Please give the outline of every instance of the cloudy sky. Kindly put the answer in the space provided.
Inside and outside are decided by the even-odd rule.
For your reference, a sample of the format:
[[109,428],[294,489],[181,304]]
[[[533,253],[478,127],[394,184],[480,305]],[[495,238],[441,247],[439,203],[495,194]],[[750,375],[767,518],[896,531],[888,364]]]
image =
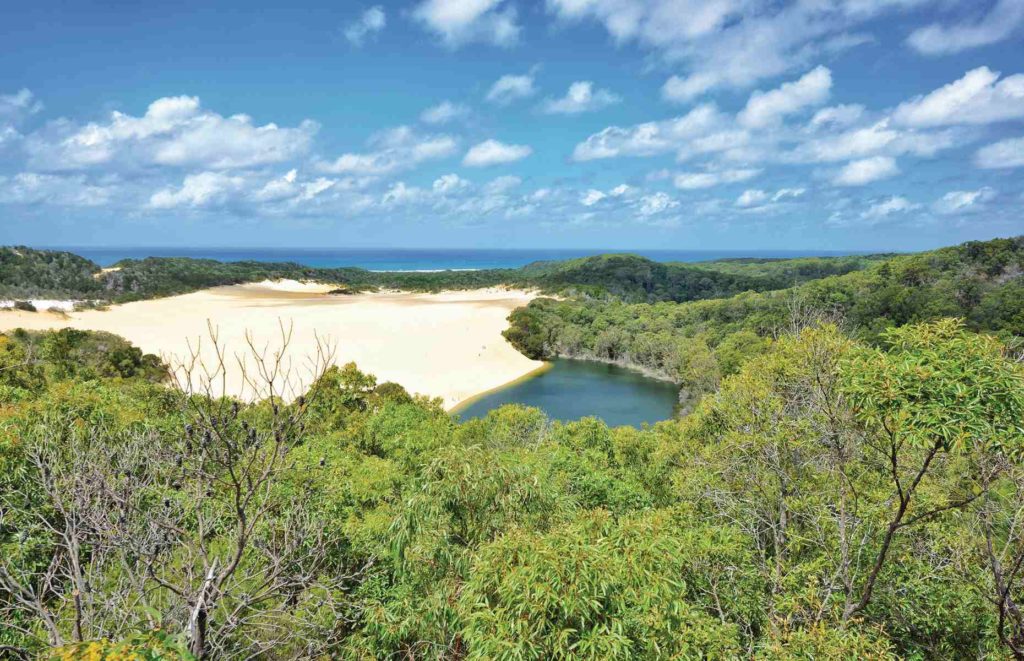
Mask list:
[[402,2],[232,2],[126,3],[38,0],[6,8],[0,21],[0,242],[38,245],[688,248],[873,250],[916,249],[1024,232],[1024,0],[414,0]]

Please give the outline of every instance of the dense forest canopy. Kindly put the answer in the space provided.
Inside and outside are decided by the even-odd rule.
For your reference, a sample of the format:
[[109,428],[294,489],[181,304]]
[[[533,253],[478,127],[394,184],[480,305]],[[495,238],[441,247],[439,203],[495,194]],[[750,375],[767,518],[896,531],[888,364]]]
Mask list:
[[787,287],[800,280],[863,268],[871,262],[869,258],[822,258],[811,260],[794,260],[797,264],[752,270],[711,262],[699,264],[666,264],[629,254],[602,255],[560,262],[537,262],[518,269],[427,272],[378,272],[352,267],[330,268],[307,267],[293,262],[277,263],[249,261],[233,262],[177,257],[157,257],[123,260],[106,270],[88,260],[68,253],[9,247],[0,249],[0,297],[15,299],[40,298],[65,298],[122,302],[186,293],[204,288],[273,279],[311,280],[336,284],[348,290],[397,289],[432,291],[454,288],[464,289],[500,285],[538,288],[550,293],[614,298],[633,302],[686,301],[728,296],[745,291],[762,291]]
[[[670,372],[690,394],[687,416],[643,428],[611,428],[595,418],[555,423],[537,409],[506,405],[479,420],[460,421],[432,402],[348,366],[321,365],[302,398],[245,403],[167,387],[161,362],[110,335],[70,331],[0,335],[0,655],[22,656],[178,658],[681,659],[1024,658],[1024,384],[1021,239],[973,243],[917,255],[864,259],[856,269],[784,288],[689,302],[663,285],[693,286],[689,271],[655,269],[615,256],[566,267],[538,264],[523,270],[575,293],[537,301],[513,314],[509,338],[531,355],[590,355]],[[791,279],[801,265],[739,264],[741,280],[704,282],[692,291],[709,292],[754,278]]]

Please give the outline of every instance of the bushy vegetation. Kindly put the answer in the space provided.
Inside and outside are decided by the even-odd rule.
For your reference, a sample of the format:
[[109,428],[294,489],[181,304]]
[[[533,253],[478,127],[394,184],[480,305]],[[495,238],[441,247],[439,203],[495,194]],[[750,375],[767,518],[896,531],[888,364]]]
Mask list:
[[92,298],[101,296],[103,287],[95,277],[101,269],[91,261],[68,252],[37,250],[22,246],[12,247],[0,247],[0,299],[55,298]]
[[854,337],[874,343],[886,328],[946,317],[964,318],[970,329],[994,331],[1007,339],[1024,336],[1024,238],[969,243],[930,252],[875,261],[861,271],[813,280],[792,288],[758,293],[749,291],[729,298],[682,303],[635,304],[622,301],[573,298],[561,300],[539,299],[513,312],[506,337],[526,355],[536,358],[558,356],[590,358],[632,366],[670,378],[683,386],[683,399],[716,389],[720,377],[734,373],[748,358],[760,354],[773,338],[790,330],[793,321],[828,320],[843,324]]
[[[789,659],[1024,658],[1024,368],[1019,345],[1021,239],[974,244],[886,261],[783,291],[684,303],[625,303],[608,296],[538,301],[513,316],[512,340],[541,355],[602,347],[606,360],[636,361],[702,380],[688,416],[641,429],[608,427],[596,418],[554,423],[537,409],[509,405],[463,423],[430,401],[347,366],[323,368],[300,397],[247,403],[169,388],[159,362],[109,335],[69,331],[0,335],[0,655],[66,658]],[[628,272],[621,292],[645,287]]]
[[121,302],[182,294],[210,287],[279,279],[311,280],[339,285],[339,291],[353,292],[377,289],[400,289],[418,291],[477,288],[500,285],[538,288],[550,293],[634,301],[686,301],[725,296],[748,290],[760,291],[787,286],[785,278],[754,276],[680,264],[662,264],[634,255],[606,255],[552,263],[536,263],[520,269],[428,272],[375,272],[357,268],[315,268],[294,263],[232,262],[186,258],[151,258],[119,261],[112,269],[102,270],[90,261],[65,253],[7,248],[0,251],[8,266],[0,270],[0,295],[15,297],[59,297],[85,300],[98,299]]
[[[0,426],[0,645],[34,654],[50,648],[58,659],[122,653],[142,658],[728,658],[948,658],[1012,656],[1024,643],[1018,600],[1024,597],[1020,528],[1024,514],[1024,371],[999,341],[948,320],[885,331],[873,345],[854,340],[828,324],[782,336],[746,363],[686,418],[643,429],[609,428],[595,418],[556,424],[535,409],[508,406],[461,424],[432,403],[348,367],[329,369],[295,402],[212,400],[154,385],[146,375],[112,377],[25,359],[30,349],[56,341],[52,335],[7,339],[0,356],[4,389]],[[95,337],[95,354],[113,347]]]

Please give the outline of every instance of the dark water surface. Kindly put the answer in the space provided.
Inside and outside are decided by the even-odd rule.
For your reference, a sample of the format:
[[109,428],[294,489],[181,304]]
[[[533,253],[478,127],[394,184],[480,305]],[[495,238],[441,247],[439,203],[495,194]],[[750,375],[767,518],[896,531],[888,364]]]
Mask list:
[[484,416],[490,410],[509,403],[516,403],[542,408],[552,419],[573,420],[587,416],[598,416],[611,426],[630,425],[639,427],[643,422],[652,423],[671,418],[678,394],[678,388],[670,383],[650,378],[631,370],[591,361],[560,359],[553,362],[552,368],[541,374],[484,396],[456,413],[464,419]]

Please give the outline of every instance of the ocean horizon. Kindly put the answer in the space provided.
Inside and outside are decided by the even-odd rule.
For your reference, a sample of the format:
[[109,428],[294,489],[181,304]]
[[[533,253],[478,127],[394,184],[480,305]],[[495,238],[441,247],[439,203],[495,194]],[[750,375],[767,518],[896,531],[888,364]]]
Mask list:
[[867,251],[792,250],[739,250],[717,249],[702,250],[590,249],[470,249],[346,248],[211,248],[189,247],[108,247],[46,246],[39,249],[68,251],[89,259],[103,267],[109,267],[124,259],[143,259],[147,257],[184,257],[222,261],[295,262],[306,266],[323,268],[356,267],[379,271],[424,271],[517,268],[533,262],[571,259],[609,253],[637,254],[659,262],[699,262],[730,258],[791,258],[821,256],[828,257],[871,253]]

